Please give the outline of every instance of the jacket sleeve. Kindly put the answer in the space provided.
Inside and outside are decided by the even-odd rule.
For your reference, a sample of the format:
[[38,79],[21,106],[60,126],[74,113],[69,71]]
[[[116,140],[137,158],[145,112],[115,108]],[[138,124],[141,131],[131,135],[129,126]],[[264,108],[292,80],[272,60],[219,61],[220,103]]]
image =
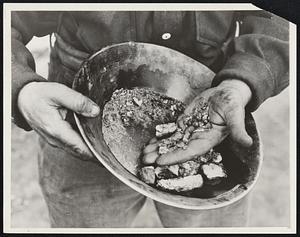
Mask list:
[[233,39],[226,50],[226,62],[223,68],[217,74],[213,81],[212,86],[216,86],[222,81],[228,79],[239,79],[248,84],[252,92],[252,98],[247,106],[247,110],[252,111],[256,110],[260,104],[268,98],[278,94],[289,85],[289,25],[287,21],[270,13],[263,11],[254,11],[252,12],[239,12],[239,18],[240,31],[239,36]]
[[32,55],[26,47],[25,45],[35,36],[42,37],[56,30],[57,12],[37,12],[27,11],[29,12],[13,11],[11,17],[11,63],[12,79],[11,83],[12,107],[12,121],[18,126],[28,131],[31,129],[19,111],[17,103],[18,95],[20,91],[27,83],[35,81],[45,81],[47,80],[35,73],[35,63]]

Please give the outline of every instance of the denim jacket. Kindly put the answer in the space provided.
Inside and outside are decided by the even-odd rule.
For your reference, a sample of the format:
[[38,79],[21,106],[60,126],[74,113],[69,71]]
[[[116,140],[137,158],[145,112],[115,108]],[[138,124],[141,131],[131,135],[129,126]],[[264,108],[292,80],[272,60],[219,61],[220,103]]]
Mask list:
[[[247,83],[252,92],[252,98],[247,107],[250,111],[256,110],[263,101],[280,93],[289,83],[289,26],[287,21],[272,14],[264,11],[198,11],[194,12],[174,11],[127,11],[51,12],[30,12],[14,11],[12,16],[12,115],[15,123],[26,130],[30,130],[29,125],[24,120],[18,110],[17,103],[18,94],[22,87],[31,81],[45,81],[45,79],[35,73],[35,65],[32,55],[25,46],[33,36],[39,37],[55,33],[67,44],[66,48],[74,49],[74,55],[58,56],[59,60],[71,71],[75,72],[79,69],[80,63],[88,55],[108,45],[128,41],[147,42],[165,46],[181,52],[204,64],[216,73],[212,86],[218,85],[222,80],[231,79],[238,79]],[[60,78],[60,83],[71,84],[64,82],[65,78]],[[49,75],[55,70],[50,66]],[[51,56],[50,65],[54,62]],[[237,37],[237,26],[239,33]]]

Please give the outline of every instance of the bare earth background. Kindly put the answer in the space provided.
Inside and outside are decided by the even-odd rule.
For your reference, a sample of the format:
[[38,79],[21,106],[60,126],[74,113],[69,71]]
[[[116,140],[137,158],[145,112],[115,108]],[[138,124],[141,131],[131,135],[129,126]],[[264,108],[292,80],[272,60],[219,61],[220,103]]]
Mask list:
[[[250,217],[250,226],[261,227],[285,227],[289,226],[289,191],[289,93],[287,88],[279,95],[266,101],[254,114],[255,119],[261,134],[264,147],[264,161],[261,175],[252,193],[253,199]],[[49,227],[49,220],[46,205],[43,199],[38,182],[37,157],[36,156],[37,144],[36,146],[37,135],[33,132],[25,132],[12,124],[12,161],[11,206],[12,204],[11,222],[13,228],[22,227],[32,228],[35,227]],[[37,72],[42,76],[47,77],[48,64],[49,60],[49,37],[34,38],[27,46],[33,54],[36,61]],[[162,227],[157,215],[154,211],[152,201],[148,200],[134,222],[134,227]]]

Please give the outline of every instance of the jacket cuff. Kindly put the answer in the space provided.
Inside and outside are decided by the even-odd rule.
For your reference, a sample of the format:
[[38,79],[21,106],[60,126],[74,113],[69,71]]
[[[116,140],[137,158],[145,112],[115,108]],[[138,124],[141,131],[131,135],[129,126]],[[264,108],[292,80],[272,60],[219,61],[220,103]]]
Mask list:
[[34,73],[27,72],[22,75],[25,78],[29,78],[26,80],[21,81],[23,82],[12,82],[12,91],[11,89],[12,95],[12,102],[11,106],[12,112],[12,122],[16,124],[19,127],[27,131],[33,130],[32,129],[23,116],[19,110],[18,105],[18,97],[19,93],[24,86],[31,82],[43,82],[48,81]]
[[217,74],[213,80],[212,85],[213,87],[219,85],[223,80],[230,79],[238,79],[244,82],[248,85],[252,92],[252,96],[250,101],[246,107],[247,110],[251,112],[255,111],[266,99],[272,96],[275,90],[275,81],[269,67],[268,63],[263,59],[253,55],[242,52],[234,54],[232,57],[231,56],[221,71]]

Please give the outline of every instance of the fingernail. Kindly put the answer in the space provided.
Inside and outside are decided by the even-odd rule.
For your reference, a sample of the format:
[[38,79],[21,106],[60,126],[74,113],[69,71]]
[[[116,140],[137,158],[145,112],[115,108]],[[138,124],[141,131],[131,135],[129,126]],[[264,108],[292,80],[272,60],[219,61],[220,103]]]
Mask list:
[[99,114],[100,110],[100,109],[97,105],[93,105],[92,107],[91,114],[93,116],[97,116]]

